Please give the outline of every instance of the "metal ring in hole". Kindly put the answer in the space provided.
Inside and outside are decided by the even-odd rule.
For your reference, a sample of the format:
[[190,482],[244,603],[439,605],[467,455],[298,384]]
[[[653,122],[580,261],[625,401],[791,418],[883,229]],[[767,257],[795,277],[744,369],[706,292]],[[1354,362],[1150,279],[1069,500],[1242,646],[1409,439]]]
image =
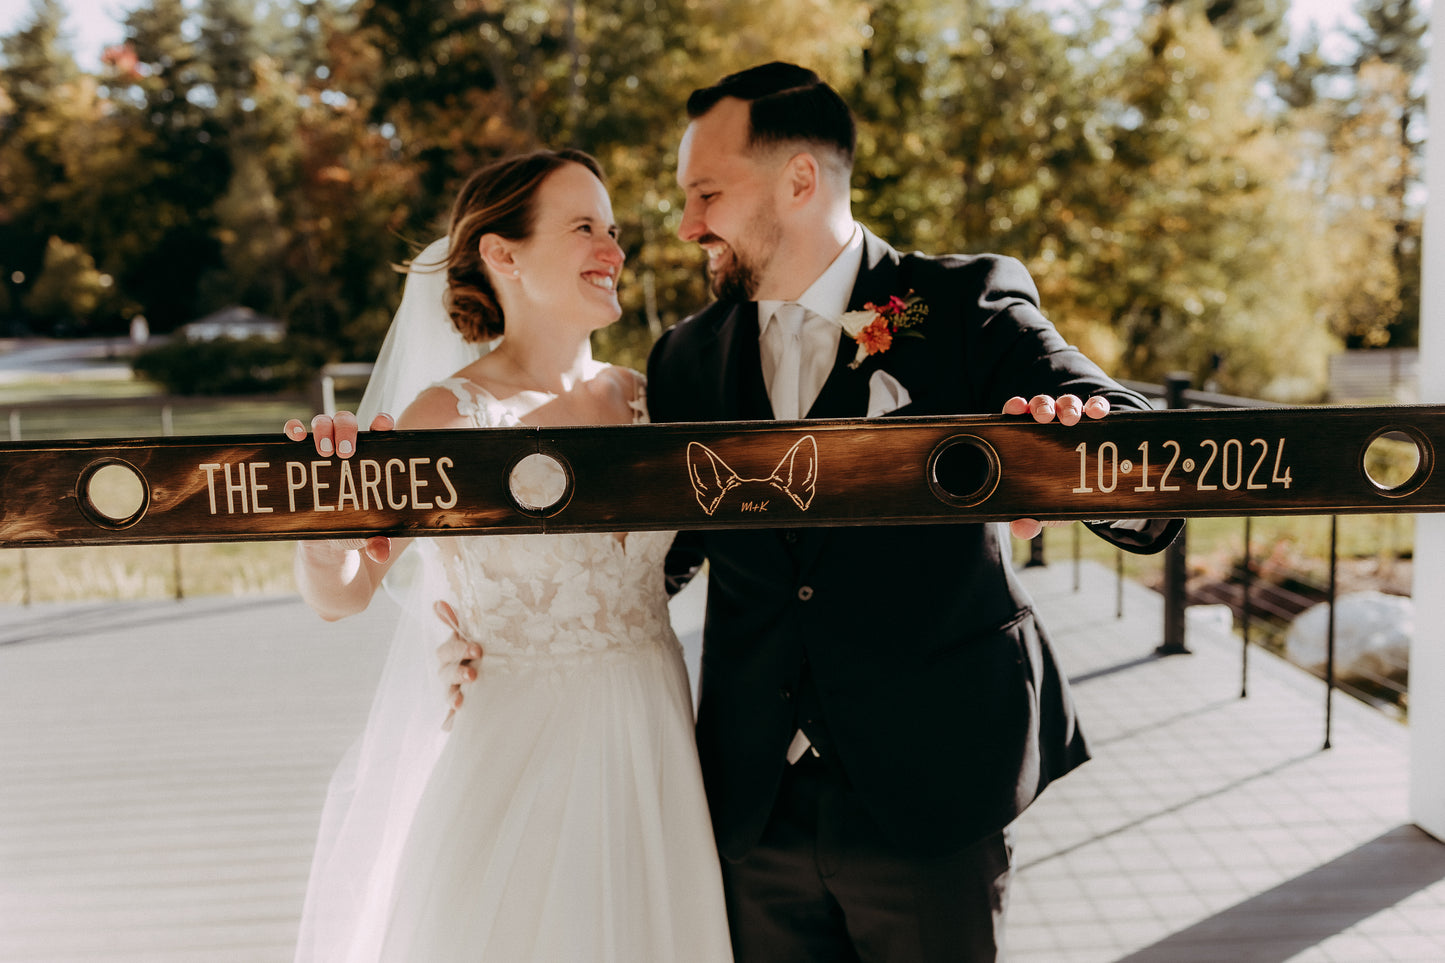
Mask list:
[[935,496],[944,503],[957,507],[973,507],[988,498],[996,489],[1000,480],[999,459],[996,450],[981,438],[971,435],[956,435],[942,441],[930,452],[926,467],[929,486]]
[[142,472],[129,462],[116,458],[104,458],[92,463],[83,470],[77,482],[76,495],[81,512],[93,525],[113,530],[121,530],[136,524],[144,515],[149,505],[149,486]]
[[515,510],[530,517],[543,518],[554,516],[563,510],[569,503],[575,489],[575,478],[570,465],[560,453],[551,450],[530,452],[514,459],[507,468],[507,491]]
[[1418,490],[1433,472],[1433,447],[1427,437],[1414,427],[1401,425],[1382,428],[1371,434],[1361,450],[1360,467],[1368,482],[1380,493],[1392,497],[1404,497]]

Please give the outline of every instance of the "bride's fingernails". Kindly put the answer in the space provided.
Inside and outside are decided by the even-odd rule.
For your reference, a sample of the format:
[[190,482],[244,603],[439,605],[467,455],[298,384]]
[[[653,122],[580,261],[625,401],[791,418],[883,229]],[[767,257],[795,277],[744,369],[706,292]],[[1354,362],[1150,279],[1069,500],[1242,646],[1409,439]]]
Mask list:
[[323,438],[319,443],[318,447],[322,454],[331,454],[333,446],[331,440],[327,438]]
[[339,444],[338,449],[340,454],[345,455],[351,454],[352,450],[352,443],[348,440],[342,440]]

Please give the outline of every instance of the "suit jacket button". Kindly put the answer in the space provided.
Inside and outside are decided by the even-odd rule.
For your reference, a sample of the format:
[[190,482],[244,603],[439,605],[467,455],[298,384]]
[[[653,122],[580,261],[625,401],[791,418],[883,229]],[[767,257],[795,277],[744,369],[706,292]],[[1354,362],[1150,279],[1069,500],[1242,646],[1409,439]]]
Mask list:
[[811,586],[804,585],[798,589],[797,596],[801,601],[808,601],[813,597],[814,591]]
[[787,530],[784,534],[784,539],[787,544],[797,544],[799,537],[797,530]]
[[779,695],[781,700],[786,702],[792,700],[792,691],[787,687],[779,688]]

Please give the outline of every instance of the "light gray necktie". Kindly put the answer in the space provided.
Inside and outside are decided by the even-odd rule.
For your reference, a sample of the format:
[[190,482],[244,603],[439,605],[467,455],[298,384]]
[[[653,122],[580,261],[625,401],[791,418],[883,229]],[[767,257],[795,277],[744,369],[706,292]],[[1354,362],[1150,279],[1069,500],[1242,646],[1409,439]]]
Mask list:
[[774,322],[780,325],[781,340],[778,362],[772,384],[771,399],[775,420],[796,420],[802,417],[800,410],[801,334],[806,309],[796,302],[786,302],[779,306],[774,316]]

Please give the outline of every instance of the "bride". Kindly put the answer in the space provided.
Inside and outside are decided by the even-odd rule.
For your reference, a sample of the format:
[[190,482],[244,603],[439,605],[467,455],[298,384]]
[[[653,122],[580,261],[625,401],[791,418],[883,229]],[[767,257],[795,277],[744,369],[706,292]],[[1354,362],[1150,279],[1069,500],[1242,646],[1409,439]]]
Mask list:
[[[301,595],[324,619],[338,619],[367,608],[389,570],[388,588],[406,574],[403,613],[364,734],[333,778],[307,895],[296,959],[303,961],[639,961],[731,959],[719,870],[693,739],[691,700],[681,650],[669,622],[662,564],[673,534],[647,533],[470,536],[390,542],[308,541],[298,545],[297,574]],[[597,162],[583,153],[543,151],[498,162],[472,175],[455,202],[448,239],[421,255],[445,259],[446,303],[455,333],[410,283],[367,393],[414,398],[396,423],[403,428],[483,428],[513,425],[611,425],[646,421],[642,376],[592,360],[588,335],[621,315],[615,289],[624,258]],[[445,701],[434,652],[449,630],[434,610],[455,617],[458,634],[485,651],[464,696]],[[317,452],[350,458],[356,451],[356,421],[345,413],[313,421]],[[513,479],[524,502],[555,480],[540,468]],[[287,436],[302,439],[306,428],[293,419]],[[503,335],[489,353],[472,347]]]

